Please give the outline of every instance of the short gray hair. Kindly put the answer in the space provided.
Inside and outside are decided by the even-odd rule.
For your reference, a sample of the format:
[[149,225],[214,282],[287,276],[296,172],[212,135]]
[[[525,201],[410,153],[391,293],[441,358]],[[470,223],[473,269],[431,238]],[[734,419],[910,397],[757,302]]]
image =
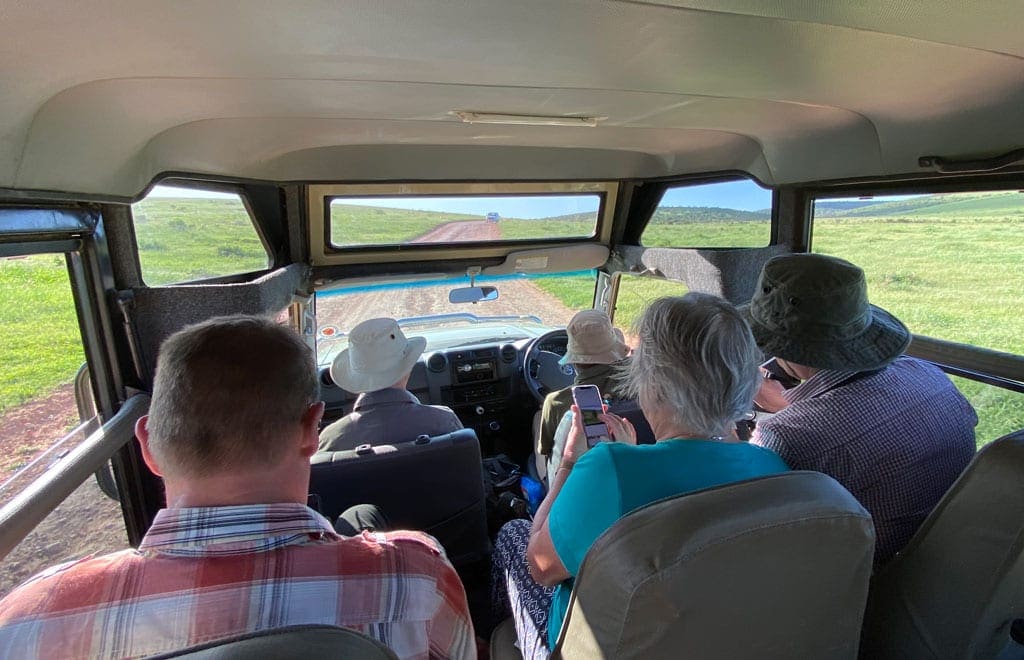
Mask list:
[[214,318],[182,329],[169,337],[160,348],[147,429],[150,448],[160,467],[172,473],[199,476],[228,468],[270,465],[282,458],[289,435],[294,434],[303,415],[320,398],[319,381],[312,350],[294,330],[263,317],[238,315]]
[[753,397],[758,387],[758,366],[762,355],[755,342],[749,326],[736,309],[726,301],[711,295],[691,292],[681,297],[668,297],[655,300],[646,309],[634,327],[634,332],[639,338],[639,345],[624,375],[626,395],[637,400],[643,409],[661,408],[683,427],[708,436],[716,436],[751,409]]

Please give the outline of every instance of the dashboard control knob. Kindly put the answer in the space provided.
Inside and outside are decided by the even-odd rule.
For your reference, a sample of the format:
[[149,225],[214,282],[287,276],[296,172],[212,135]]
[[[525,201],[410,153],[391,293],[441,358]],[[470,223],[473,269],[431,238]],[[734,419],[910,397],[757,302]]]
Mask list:
[[478,405],[475,407],[475,411],[477,415],[481,415],[485,414],[486,410],[482,405]]
[[488,428],[492,431],[499,431],[501,427],[500,423],[496,421],[492,421],[488,424]]

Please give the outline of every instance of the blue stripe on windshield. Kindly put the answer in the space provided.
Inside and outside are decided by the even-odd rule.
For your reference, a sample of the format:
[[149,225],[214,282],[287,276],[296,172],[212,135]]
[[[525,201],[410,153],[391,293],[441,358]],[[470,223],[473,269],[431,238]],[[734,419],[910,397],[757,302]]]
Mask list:
[[[323,298],[349,294],[402,289],[422,288],[426,287],[447,285],[452,287],[469,285],[470,279],[466,276],[458,278],[441,278],[429,280],[406,281],[334,288],[316,292],[318,297]],[[478,276],[474,279],[474,284],[512,280],[531,279],[541,279],[561,277],[596,277],[596,269],[556,273],[530,274],[519,273],[506,275]]]

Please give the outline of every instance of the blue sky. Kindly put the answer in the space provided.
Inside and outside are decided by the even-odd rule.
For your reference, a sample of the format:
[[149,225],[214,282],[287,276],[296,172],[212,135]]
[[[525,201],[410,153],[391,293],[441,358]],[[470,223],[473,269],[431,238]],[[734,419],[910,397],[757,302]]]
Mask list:
[[761,187],[752,181],[736,181],[675,188],[667,190],[660,205],[669,206],[717,207],[751,211],[757,211],[771,208],[771,191]]

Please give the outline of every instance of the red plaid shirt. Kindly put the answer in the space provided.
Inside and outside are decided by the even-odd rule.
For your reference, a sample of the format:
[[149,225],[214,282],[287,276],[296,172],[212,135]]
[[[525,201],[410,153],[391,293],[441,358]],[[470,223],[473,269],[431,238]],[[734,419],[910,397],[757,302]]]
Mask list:
[[298,624],[330,624],[355,629],[383,642],[403,658],[474,658],[477,650],[463,586],[436,543],[431,537],[414,531],[339,537],[326,519],[301,504],[276,504],[161,510],[139,548],[60,565],[35,576],[0,601],[0,658],[115,658],[148,655],[247,632]]

